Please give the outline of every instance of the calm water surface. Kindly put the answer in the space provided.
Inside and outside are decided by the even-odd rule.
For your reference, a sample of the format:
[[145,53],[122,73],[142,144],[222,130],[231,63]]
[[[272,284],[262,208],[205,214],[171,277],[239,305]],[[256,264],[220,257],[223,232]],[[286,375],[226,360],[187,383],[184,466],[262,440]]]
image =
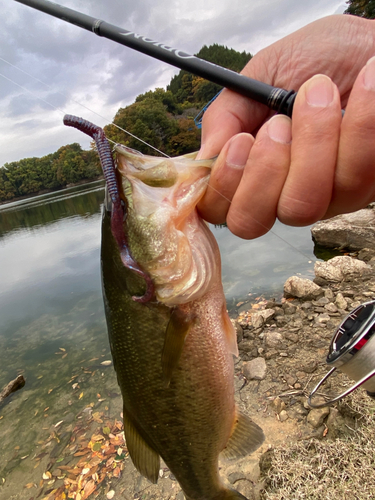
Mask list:
[[[101,206],[104,194],[103,181],[93,183],[0,206],[0,389],[22,372],[27,380],[24,388],[10,397],[0,408],[0,500],[36,498],[40,490],[23,487],[34,482],[37,488],[41,475],[51,459],[65,453],[61,440],[56,437],[55,424],[64,419],[64,423],[59,425],[62,435],[70,436],[73,429],[72,421],[86,409],[102,412],[109,418],[120,418],[121,400],[112,367],[100,364],[110,359],[101,294],[100,271],[100,244]],[[222,255],[223,281],[229,309],[234,313],[236,303],[260,295],[280,297],[285,279],[294,274],[311,277],[315,259],[309,228],[289,228],[276,223],[273,233],[253,241],[244,241],[235,237],[225,228],[212,228],[219,243]],[[47,455],[41,459],[35,458],[41,453]]]

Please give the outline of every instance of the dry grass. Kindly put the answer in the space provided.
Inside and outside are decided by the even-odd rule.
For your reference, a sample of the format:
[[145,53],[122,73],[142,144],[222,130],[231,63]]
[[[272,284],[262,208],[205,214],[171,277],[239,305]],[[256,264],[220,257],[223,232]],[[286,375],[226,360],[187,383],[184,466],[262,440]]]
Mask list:
[[265,474],[266,487],[262,495],[263,500],[340,500],[344,499],[357,500],[373,500],[375,496],[375,401],[369,398],[364,391],[357,390],[341,404],[340,411],[355,417],[357,429],[352,436],[333,440],[328,439],[318,440],[302,441],[285,448],[275,448],[271,453],[271,466]]

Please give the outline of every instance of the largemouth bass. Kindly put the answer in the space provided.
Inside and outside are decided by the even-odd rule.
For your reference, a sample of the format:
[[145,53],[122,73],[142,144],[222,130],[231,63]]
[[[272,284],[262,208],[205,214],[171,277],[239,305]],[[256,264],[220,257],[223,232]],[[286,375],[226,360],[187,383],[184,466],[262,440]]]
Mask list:
[[160,456],[177,479],[188,500],[246,499],[243,495],[225,486],[219,476],[218,460],[220,455],[229,459],[247,455],[263,444],[264,436],[260,427],[238,411],[234,402],[234,377],[233,354],[237,354],[236,334],[228,315],[221,280],[220,254],[216,241],[205,222],[198,216],[196,205],[206,189],[212,161],[195,160],[196,153],[172,159],[145,156],[118,145],[116,149],[118,190],[126,208],[126,216],[121,224],[125,238],[118,235],[119,229],[114,229],[114,202],[107,196],[103,215],[101,256],[103,292],[110,343],[115,368],[124,403],[124,429],[127,447],[137,470],[155,484],[159,480]]

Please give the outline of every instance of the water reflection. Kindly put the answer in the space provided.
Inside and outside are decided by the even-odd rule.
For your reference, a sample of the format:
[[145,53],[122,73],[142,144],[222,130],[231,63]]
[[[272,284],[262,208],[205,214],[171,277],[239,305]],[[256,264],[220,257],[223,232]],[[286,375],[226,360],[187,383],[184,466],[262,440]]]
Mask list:
[[74,187],[21,200],[3,205],[0,205],[0,239],[9,234],[24,229],[40,228],[42,226],[53,223],[63,218],[89,216],[98,213],[100,205],[103,199],[104,181],[100,180],[88,184]]
[[269,297],[274,296],[280,297],[283,291],[283,284],[287,278],[294,274],[307,277],[313,278],[313,268],[316,258],[313,252],[313,244],[309,227],[303,228],[286,227],[277,221],[271,232],[258,239],[249,241],[242,240],[234,236],[225,228],[212,228],[220,247],[222,260],[222,276],[225,294],[230,309],[237,301],[259,294],[264,294]]

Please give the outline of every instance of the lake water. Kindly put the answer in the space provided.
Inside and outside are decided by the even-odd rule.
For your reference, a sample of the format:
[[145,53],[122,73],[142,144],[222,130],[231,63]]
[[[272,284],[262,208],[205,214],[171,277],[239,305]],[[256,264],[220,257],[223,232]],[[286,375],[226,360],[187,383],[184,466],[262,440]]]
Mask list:
[[[46,491],[61,490],[62,477],[42,478],[44,470],[53,470],[54,463],[71,463],[75,448],[74,441],[78,422],[85,422],[85,416],[95,414],[109,422],[120,418],[121,400],[112,366],[102,363],[111,359],[107,338],[101,294],[100,271],[100,244],[101,206],[104,192],[103,181],[88,184],[0,206],[0,389],[22,372],[26,379],[26,386],[0,406],[0,500],[16,500],[44,498]],[[294,274],[312,278],[315,256],[309,228],[289,228],[276,223],[272,233],[253,241],[245,241],[235,237],[225,228],[212,228],[220,246],[222,257],[223,281],[229,309],[234,315],[238,301],[254,300],[259,295],[281,297],[284,280]]]

